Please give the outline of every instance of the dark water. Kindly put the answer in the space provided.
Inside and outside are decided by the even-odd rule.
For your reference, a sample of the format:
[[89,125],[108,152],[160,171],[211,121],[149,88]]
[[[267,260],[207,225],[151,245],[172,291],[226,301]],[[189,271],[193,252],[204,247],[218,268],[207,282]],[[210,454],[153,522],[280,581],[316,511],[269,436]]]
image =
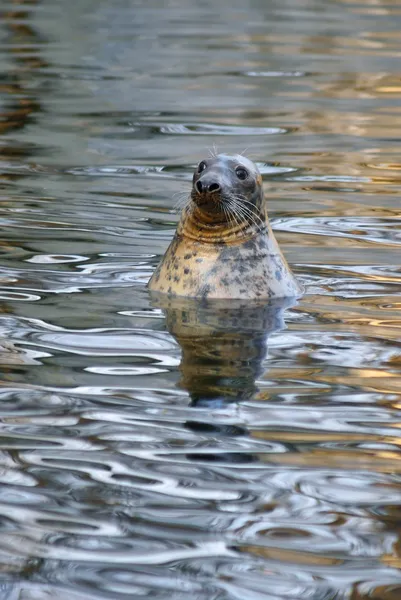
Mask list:
[[[1,270],[0,360],[0,596],[1,600],[82,600],[140,598],[191,600],[393,600],[401,598],[401,270],[400,196],[401,82],[401,5],[398,0],[69,0],[2,0],[0,27],[0,228]],[[297,306],[202,306],[152,303],[144,286],[175,229],[175,194],[188,190],[193,167],[214,144],[223,152],[243,151],[261,165],[273,228],[291,264],[308,291]]]

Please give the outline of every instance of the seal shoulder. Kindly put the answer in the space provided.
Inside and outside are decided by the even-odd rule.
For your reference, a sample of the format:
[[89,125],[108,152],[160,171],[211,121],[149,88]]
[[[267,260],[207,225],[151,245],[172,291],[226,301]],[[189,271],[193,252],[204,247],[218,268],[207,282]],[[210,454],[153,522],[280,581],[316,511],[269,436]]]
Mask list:
[[204,286],[210,286],[206,297],[213,298],[254,299],[265,299],[296,296],[300,295],[301,289],[291,271],[275,239],[273,232],[270,228],[252,239],[237,245],[229,245],[222,249],[212,268],[204,279]]
[[297,296],[301,291],[280,250],[271,230],[247,241],[236,245],[213,244],[204,244],[185,239],[176,234],[149,283],[150,290],[176,296],[207,298],[255,299]]
[[199,293],[201,286],[206,274],[211,270],[215,262],[215,254],[210,246],[191,240],[186,239],[176,233],[165,254],[162,260],[155,271],[148,284],[148,288],[152,291],[166,293],[172,296],[179,296],[196,297]]

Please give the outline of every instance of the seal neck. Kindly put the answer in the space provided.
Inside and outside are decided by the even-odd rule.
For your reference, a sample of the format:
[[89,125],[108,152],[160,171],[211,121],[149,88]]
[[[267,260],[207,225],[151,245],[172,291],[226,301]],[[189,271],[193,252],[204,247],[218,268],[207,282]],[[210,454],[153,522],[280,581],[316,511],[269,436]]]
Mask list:
[[217,216],[210,216],[201,211],[196,205],[191,204],[184,209],[177,230],[178,235],[193,240],[213,244],[239,244],[254,238],[259,234],[264,232],[268,232],[269,227],[267,215],[261,215],[261,226],[258,226],[245,220],[238,223],[229,223],[225,215]]

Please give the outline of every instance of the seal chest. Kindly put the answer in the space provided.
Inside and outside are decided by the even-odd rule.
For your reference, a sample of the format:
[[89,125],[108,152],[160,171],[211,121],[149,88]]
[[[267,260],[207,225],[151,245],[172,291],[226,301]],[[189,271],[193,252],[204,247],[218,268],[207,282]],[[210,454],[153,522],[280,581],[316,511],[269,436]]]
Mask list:
[[149,290],[175,296],[207,298],[257,299],[299,296],[301,290],[280,250],[268,220],[261,176],[255,164],[241,155],[219,155],[200,162],[194,174],[192,190],[187,204],[183,210],[174,238],[148,284]]

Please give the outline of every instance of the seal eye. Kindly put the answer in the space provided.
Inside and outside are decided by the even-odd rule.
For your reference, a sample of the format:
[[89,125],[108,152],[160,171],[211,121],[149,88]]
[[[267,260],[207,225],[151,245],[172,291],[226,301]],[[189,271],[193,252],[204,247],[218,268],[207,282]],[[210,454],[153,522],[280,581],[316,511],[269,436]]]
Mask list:
[[198,173],[200,173],[205,170],[207,166],[205,162],[204,161],[200,162],[200,163],[198,167]]
[[244,180],[248,177],[248,173],[246,169],[242,167],[238,167],[235,172],[239,180]]

